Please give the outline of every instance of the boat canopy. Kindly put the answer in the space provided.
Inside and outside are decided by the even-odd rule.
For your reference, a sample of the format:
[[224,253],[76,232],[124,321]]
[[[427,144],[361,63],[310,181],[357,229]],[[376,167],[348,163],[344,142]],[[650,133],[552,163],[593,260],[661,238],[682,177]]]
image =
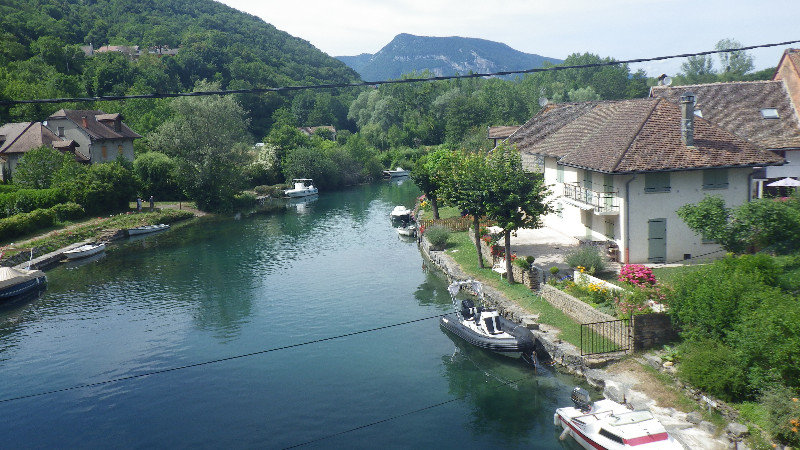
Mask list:
[[45,276],[44,272],[37,270],[18,269],[10,267],[2,267],[0,270],[0,289],[15,285],[27,281],[36,279]]

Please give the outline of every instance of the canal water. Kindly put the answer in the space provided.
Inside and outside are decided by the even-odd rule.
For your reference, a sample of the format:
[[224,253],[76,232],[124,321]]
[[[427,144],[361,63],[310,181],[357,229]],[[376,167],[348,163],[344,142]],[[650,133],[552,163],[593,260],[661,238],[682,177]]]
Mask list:
[[3,447],[245,447],[284,448],[306,443],[310,448],[575,448],[560,441],[551,419],[556,407],[567,405],[575,379],[548,371],[533,372],[523,364],[462,345],[439,328],[438,319],[418,320],[451,311],[444,276],[426,266],[414,242],[401,239],[389,224],[389,212],[397,203],[411,207],[418,190],[408,182],[376,184],[322,195],[313,202],[290,205],[282,212],[238,218],[210,219],[177,226],[167,232],[116,244],[100,260],[48,270],[49,286],[39,298],[0,307],[0,427]]

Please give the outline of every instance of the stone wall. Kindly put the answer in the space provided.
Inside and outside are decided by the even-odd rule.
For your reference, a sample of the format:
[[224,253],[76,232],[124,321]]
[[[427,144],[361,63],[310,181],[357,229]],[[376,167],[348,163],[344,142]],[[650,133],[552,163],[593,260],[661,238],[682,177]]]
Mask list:
[[597,310],[589,305],[554,287],[544,283],[540,288],[539,294],[555,307],[561,310],[571,318],[580,323],[589,323],[616,320],[616,318]]
[[633,347],[634,351],[639,351],[660,346],[673,341],[677,338],[677,334],[673,327],[669,316],[663,313],[651,313],[649,314],[635,315],[633,322]]

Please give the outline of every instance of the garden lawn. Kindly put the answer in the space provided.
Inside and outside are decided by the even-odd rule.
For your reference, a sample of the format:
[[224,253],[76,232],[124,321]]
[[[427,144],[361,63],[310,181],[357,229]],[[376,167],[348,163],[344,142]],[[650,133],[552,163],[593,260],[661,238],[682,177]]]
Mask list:
[[558,337],[580,348],[580,324],[574,321],[560,310],[556,308],[522,284],[510,284],[504,279],[500,280],[497,273],[491,270],[491,261],[485,261],[486,268],[482,269],[478,267],[476,248],[466,232],[451,233],[446,252],[459,264],[464,272],[476,279],[501,291],[510,299],[532,313],[539,314],[539,322],[552,326],[560,330]]

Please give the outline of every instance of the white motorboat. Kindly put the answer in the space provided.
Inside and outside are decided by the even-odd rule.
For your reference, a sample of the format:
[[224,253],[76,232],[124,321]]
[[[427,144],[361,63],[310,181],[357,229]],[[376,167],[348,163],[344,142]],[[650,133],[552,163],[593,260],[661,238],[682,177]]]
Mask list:
[[612,450],[633,449],[650,450],[683,449],[684,447],[670,436],[664,427],[653,415],[650,411],[634,411],[619,403],[606,399],[591,403],[587,390],[577,387],[573,390],[571,398],[575,406],[558,408],[554,415],[554,424],[563,429],[560,439],[570,436],[582,447],[591,450],[603,449]]
[[415,236],[417,232],[417,225],[413,216],[413,212],[402,205],[399,205],[394,208],[390,214],[390,217],[399,235],[404,236]]
[[392,170],[385,170],[384,169],[383,174],[385,178],[389,178],[404,177],[409,175],[410,171],[409,170],[405,170],[398,166],[396,169]]
[[71,260],[88,257],[100,253],[106,249],[105,243],[98,244],[86,244],[78,247],[71,250],[65,251],[63,254],[66,259]]
[[41,270],[35,270],[7,267],[0,267],[0,300],[16,297],[42,287],[46,284],[47,280],[46,275]]
[[143,234],[151,233],[168,229],[170,225],[164,224],[160,224],[156,225],[151,225],[141,226],[133,228],[128,229],[128,235],[131,236]]
[[301,197],[318,194],[318,190],[313,184],[313,179],[293,179],[294,188],[285,190],[284,192],[285,196],[290,197]]

